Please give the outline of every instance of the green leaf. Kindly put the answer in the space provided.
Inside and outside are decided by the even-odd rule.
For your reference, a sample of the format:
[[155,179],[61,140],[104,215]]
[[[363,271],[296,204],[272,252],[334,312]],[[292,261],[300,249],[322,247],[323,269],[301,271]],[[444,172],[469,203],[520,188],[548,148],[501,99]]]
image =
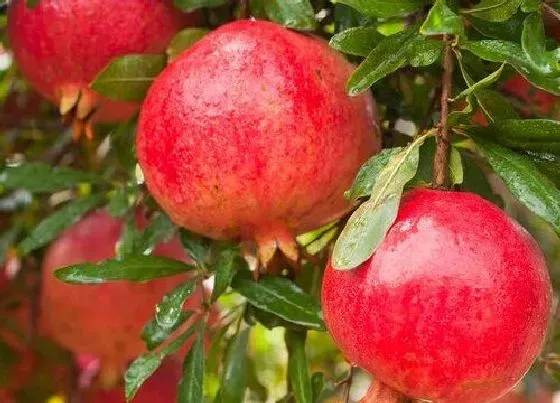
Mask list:
[[477,18],[471,15],[467,16],[471,25],[475,30],[484,35],[494,39],[504,40],[514,42],[520,42],[525,15],[522,13],[518,13],[506,21],[500,22],[493,22]]
[[149,352],[141,355],[135,360],[131,364],[124,377],[125,383],[125,393],[127,401],[131,401],[134,397],[136,393],[142,385],[158,368],[164,359],[169,355],[175,354],[187,341],[193,335],[195,331],[204,325],[199,324],[198,326],[192,326],[158,352]]
[[130,173],[133,173],[136,165],[136,144],[135,140],[136,134],[136,126],[137,122],[135,118],[127,122],[118,125],[114,132],[111,133],[111,152],[116,158],[120,165]]
[[546,48],[546,37],[544,24],[541,15],[537,13],[532,13],[524,20],[521,42],[522,48],[533,67],[544,75],[557,76],[560,74],[559,61],[556,52],[549,52]]
[[528,13],[535,12],[539,11],[542,5],[541,0],[523,0],[521,5],[521,9],[524,13]]
[[470,9],[463,9],[462,13],[471,15],[488,21],[499,22],[505,21],[511,18],[517,11],[523,0],[483,0],[479,3]]
[[132,213],[127,219],[124,224],[118,241],[116,247],[116,257],[118,261],[129,255],[133,254],[135,246],[134,244],[136,239],[136,224]]
[[560,191],[545,175],[540,172],[532,161],[527,157],[516,153],[506,148],[478,137],[472,137],[480,153],[484,155],[494,171],[499,175],[514,196],[531,211],[549,223],[556,231],[560,233]]
[[87,213],[97,207],[103,199],[103,195],[93,195],[72,201],[67,204],[59,210],[42,220],[18,246],[24,256],[35,250],[46,245],[59,236],[62,232],[76,223]]
[[187,355],[183,364],[183,375],[179,385],[179,391],[178,402],[185,403],[199,403],[204,401],[203,391],[204,387],[204,328],[202,323],[198,329],[198,333],[196,338]]
[[324,327],[323,319],[321,309],[316,300],[311,296],[307,294],[291,281],[284,278],[267,276],[260,278],[258,282],[253,281],[248,271],[241,271],[237,273],[232,282],[232,287],[249,301],[253,305],[265,311],[270,312],[290,322],[305,326],[311,329],[323,331]]
[[460,99],[469,96],[474,93],[478,90],[485,88],[491,85],[497,81],[501,75],[504,69],[505,63],[501,64],[500,68],[481,80],[471,85],[468,81],[467,83],[468,85],[467,89],[464,90],[454,98],[453,97],[452,102],[455,102]]
[[211,244],[210,240],[189,231],[185,229],[180,229],[180,236],[183,246],[189,255],[195,260],[198,265],[203,265],[208,262]]
[[366,26],[364,27],[356,27],[350,28],[333,36],[330,41],[330,46],[335,49],[345,53],[365,57],[370,53],[384,36],[379,33],[376,26]]
[[315,18],[313,8],[309,0],[292,0],[288,1],[284,0],[268,0],[263,4],[267,15],[270,20],[283,25],[289,28],[301,30],[314,30],[317,24]]
[[333,267],[340,270],[348,270],[358,266],[370,257],[381,243],[396,218],[404,186],[414,177],[418,168],[419,156],[419,149],[427,137],[423,136],[417,139],[406,148],[399,153],[392,155],[384,169],[382,169],[372,189],[372,198],[363,204],[353,213],[334,246],[332,261]]
[[439,40],[433,40],[422,37],[418,37],[408,45],[407,54],[408,61],[411,66],[416,68],[431,65],[441,58],[445,47],[444,42]]
[[172,335],[174,331],[184,324],[194,314],[191,312],[181,311],[179,319],[173,327],[164,328],[158,325],[157,321],[154,319],[147,323],[144,327],[141,334],[141,338],[146,344],[149,351],[153,350],[159,346]]
[[542,172],[560,189],[560,156],[547,153],[540,153],[529,151],[528,150],[525,154],[534,162],[541,172]]
[[300,325],[289,322],[274,314],[260,309],[255,306],[249,304],[246,308],[244,313],[245,317],[245,321],[250,324],[259,323],[268,329],[271,330],[277,327],[302,331],[306,330],[305,326]]
[[156,322],[160,327],[168,329],[176,326],[180,320],[183,310],[183,306],[188,297],[195,291],[199,277],[195,277],[175,287],[172,291],[165,295],[160,303],[156,307]]
[[459,151],[455,147],[451,147],[449,166],[451,182],[454,184],[462,184],[464,179],[464,175],[463,166],[461,155]]
[[26,6],[29,8],[34,8],[39,4],[39,0],[27,0],[26,2]]
[[55,167],[41,163],[29,163],[14,167],[7,167],[4,171],[0,173],[0,184],[9,189],[24,189],[32,193],[49,193],[67,189],[82,183],[98,183],[103,182],[103,178],[92,173],[76,171],[70,168],[64,167]]
[[142,101],[153,81],[161,72],[166,67],[166,59],[164,55],[148,54],[132,54],[117,58],[112,61],[98,74],[90,85],[93,90],[108,98],[121,101]]
[[369,16],[378,17],[383,17],[385,18],[406,15],[421,10],[426,4],[426,0],[339,0],[337,3],[345,4],[357,10],[361,13]]
[[486,137],[490,137],[495,141],[507,147],[531,151],[549,153],[560,155],[560,121],[547,119],[525,119],[523,120],[504,120],[498,121],[486,128],[476,128],[475,131]]
[[232,337],[228,345],[224,359],[224,364],[221,381],[220,396],[222,402],[226,403],[240,403],[244,402],[245,392],[247,385],[247,351],[250,328],[247,328],[238,334]]
[[14,226],[0,235],[0,266],[2,266],[6,258],[8,252],[10,248],[14,243],[20,231],[20,227]]
[[151,253],[157,245],[169,237],[175,229],[174,225],[165,214],[159,212],[154,215],[149,224],[143,231],[139,233],[134,243],[134,252],[140,254],[146,255]]
[[214,302],[226,291],[230,284],[235,273],[247,267],[247,264],[244,258],[240,256],[238,249],[229,249],[229,248],[221,251],[216,262],[214,270],[214,282],[212,292],[211,301]]
[[210,30],[203,28],[188,28],[181,31],[175,35],[171,42],[168,46],[166,51],[169,61],[172,61],[176,58],[182,53],[208,34]]
[[396,147],[394,148],[388,148],[383,150],[378,154],[370,158],[360,169],[350,190],[345,193],[345,197],[350,200],[354,201],[362,197],[370,196],[373,187],[380,173],[386,166],[392,157],[402,152],[404,148],[402,147]]
[[217,7],[226,4],[227,0],[173,0],[175,7],[185,12],[190,12],[197,9],[207,7]]
[[424,35],[436,35],[445,34],[464,35],[464,26],[461,17],[454,13],[447,5],[446,0],[436,0],[427,17],[420,29],[420,33]]
[[347,84],[348,93],[353,97],[368,89],[371,85],[405,65],[408,60],[408,47],[411,42],[415,40],[417,35],[415,27],[382,39],[376,47],[352,74]]
[[288,348],[288,377],[294,393],[296,402],[299,403],[313,403],[313,392],[311,380],[309,372],[306,354],[305,350],[306,332],[299,332],[287,330],[285,335],[287,350]]
[[325,383],[324,379],[325,377],[323,372],[314,372],[311,378],[312,389],[313,391],[313,402],[317,402],[319,397],[320,396],[323,389]]
[[130,255],[121,260],[106,260],[97,264],[87,263],[74,265],[59,269],[55,272],[55,276],[66,283],[75,284],[99,284],[109,281],[131,281],[140,282],[162,277],[172,276],[185,273],[196,269],[194,266],[188,265],[181,261],[171,259],[157,256],[142,256]]
[[268,398],[268,392],[265,386],[262,385],[257,376],[255,363],[254,360],[248,357],[247,368],[247,385],[250,390],[255,394],[257,399],[261,402],[266,402]]
[[506,119],[515,119],[520,118],[510,100],[501,93],[497,91],[486,89],[481,89],[475,92],[478,103],[490,123]]
[[461,48],[469,51],[481,58],[489,61],[501,63],[506,62],[513,66],[519,72],[536,86],[560,96],[560,78],[554,78],[546,76],[535,70],[532,64],[527,57],[519,44],[511,42],[499,40],[482,40],[480,41],[466,41],[461,44]]

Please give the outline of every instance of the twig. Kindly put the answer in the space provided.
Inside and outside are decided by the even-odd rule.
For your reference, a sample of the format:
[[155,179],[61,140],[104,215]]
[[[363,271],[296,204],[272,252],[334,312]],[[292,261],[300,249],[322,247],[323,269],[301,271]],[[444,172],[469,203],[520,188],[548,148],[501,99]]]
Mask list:
[[451,93],[452,83],[452,77],[454,65],[452,47],[448,35],[444,35],[444,40],[446,44],[444,60],[444,71],[442,83],[441,104],[441,119],[439,125],[439,130],[436,142],[437,142],[434,160],[433,189],[446,189],[448,184],[448,168],[450,140],[450,132],[448,129],[449,101]]
[[554,17],[560,21],[560,12],[559,12],[554,8],[548,4],[547,3],[543,3],[543,7],[545,11],[546,11]]
[[343,381],[344,387],[345,387],[344,392],[343,402],[345,403],[349,403],[350,401],[350,391],[352,386],[354,366],[352,365],[351,364],[347,378]]

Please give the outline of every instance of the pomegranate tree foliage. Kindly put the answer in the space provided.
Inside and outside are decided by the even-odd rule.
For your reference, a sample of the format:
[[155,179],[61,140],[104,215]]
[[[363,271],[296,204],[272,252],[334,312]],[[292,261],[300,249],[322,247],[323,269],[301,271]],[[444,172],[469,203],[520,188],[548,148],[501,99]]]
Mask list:
[[[212,241],[175,226],[148,195],[134,157],[135,121],[115,126],[98,126],[96,139],[80,144],[72,142],[69,128],[59,121],[55,110],[39,99],[26,85],[13,65],[0,71],[0,152],[2,157],[0,179],[0,259],[12,266],[22,263],[17,277],[36,272],[44,248],[87,213],[101,207],[125,221],[116,259],[96,264],[77,265],[58,270],[57,277],[72,284],[94,284],[115,280],[141,281],[188,272],[196,275],[170,292],[158,305],[141,336],[148,350],[131,364],[125,376],[127,398],[131,399],[166,356],[176,353],[188,339],[195,338],[183,364],[184,375],[177,389],[180,402],[224,401],[265,400],[268,392],[259,382],[254,361],[268,358],[248,353],[250,334],[258,323],[267,328],[283,327],[289,360],[285,378],[289,387],[282,401],[318,402],[340,391],[334,371],[310,359],[306,351],[307,333],[325,331],[319,300],[321,274],[331,249],[336,268],[350,270],[370,257],[394,221],[403,192],[415,186],[431,184],[435,145],[434,132],[440,117],[442,62],[446,40],[451,41],[455,68],[449,125],[452,132],[452,147],[449,167],[451,187],[477,193],[503,207],[536,236],[547,256],[553,283],[560,284],[560,130],[558,102],[550,96],[546,107],[537,107],[544,92],[560,96],[560,72],[558,44],[560,21],[554,3],[537,0],[435,0],[342,0],[333,5],[327,1],[241,0],[173,0],[176,7],[184,12],[204,8],[205,28],[187,28],[173,39],[164,55],[129,55],[113,60],[90,85],[108,98],[140,102],[154,79],[170,60],[215,28],[236,18],[268,19],[293,29],[327,37],[332,47],[346,54],[357,66],[347,84],[348,93],[355,96],[371,88],[379,105],[385,150],[364,164],[346,198],[355,201],[357,209],[343,220],[298,238],[303,254],[297,271],[287,266],[280,277],[266,275],[255,281],[238,243]],[[223,306],[220,323],[209,326],[202,319],[186,329],[182,326],[194,313],[181,310],[185,301],[207,278],[213,278],[213,289],[206,302]],[[156,244],[178,232],[185,249],[193,260],[191,264],[147,255]],[[553,331],[541,361],[533,372],[548,381],[558,377],[554,371],[557,338]],[[519,74],[535,86],[524,97],[507,92],[507,80]],[[140,203],[152,208],[154,217],[145,229],[137,230],[133,210]],[[14,354],[7,345],[0,343],[0,357]],[[208,379],[218,379],[218,387],[208,387]],[[0,368],[11,365],[12,361],[0,359]],[[211,334],[211,345],[204,344],[204,334]],[[3,49],[10,49],[2,29]],[[31,8],[41,1],[26,1]],[[0,22],[5,29],[6,18],[2,15]]]

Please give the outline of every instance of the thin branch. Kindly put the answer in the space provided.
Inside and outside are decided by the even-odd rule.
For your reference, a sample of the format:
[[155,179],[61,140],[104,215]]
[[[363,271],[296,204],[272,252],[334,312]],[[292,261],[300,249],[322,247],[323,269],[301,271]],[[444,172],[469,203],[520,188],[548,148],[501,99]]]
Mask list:
[[446,44],[444,60],[444,72],[442,82],[441,105],[441,119],[439,123],[439,131],[437,137],[437,143],[434,161],[434,170],[433,185],[434,189],[446,189],[448,185],[448,169],[450,146],[450,132],[448,128],[449,102],[452,86],[452,78],[454,65],[452,45],[449,39],[448,35],[444,35],[444,40]]
[[351,365],[349,370],[348,377],[343,381],[344,387],[344,393],[343,402],[345,403],[349,403],[350,401],[350,391],[352,386],[353,378],[354,367],[355,366]]
[[560,12],[558,11],[553,7],[546,3],[543,3],[543,6],[544,10],[560,21]]

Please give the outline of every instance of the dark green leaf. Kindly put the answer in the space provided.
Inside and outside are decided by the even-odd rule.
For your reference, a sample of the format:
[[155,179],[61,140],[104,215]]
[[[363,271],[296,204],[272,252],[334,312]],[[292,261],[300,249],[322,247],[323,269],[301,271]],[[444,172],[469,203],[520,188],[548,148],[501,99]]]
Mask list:
[[518,71],[536,86],[560,96],[560,78],[551,78],[536,71],[519,44],[511,42],[498,40],[483,40],[481,41],[469,41],[462,43],[461,47],[473,53],[484,60],[501,63],[506,62],[512,65]]
[[313,391],[313,402],[316,402],[321,394],[322,391],[324,386],[325,381],[324,380],[324,373],[322,372],[314,372],[311,378],[312,389]]
[[476,91],[487,87],[491,85],[497,81],[501,75],[503,71],[505,64],[502,64],[499,69],[494,72],[478,82],[474,83],[467,82],[468,88],[463,91],[455,97],[452,101],[454,102],[460,99],[471,95],[472,94],[476,93]]
[[533,67],[541,73],[547,75],[556,76],[560,75],[559,62],[556,52],[549,52],[546,48],[546,37],[544,24],[541,15],[537,13],[532,13],[524,20],[521,42],[522,48]]
[[285,335],[287,350],[288,348],[288,375],[295,397],[296,403],[313,403],[313,392],[311,380],[309,372],[305,349],[306,333],[287,330]]
[[293,0],[289,1],[281,0],[268,0],[263,4],[267,15],[270,20],[290,28],[302,30],[314,30],[316,26],[316,22],[314,16],[314,10],[309,0]]
[[103,195],[94,195],[71,201],[59,210],[42,220],[18,246],[24,256],[35,250],[47,244],[57,237],[65,230],[78,222],[80,218],[100,204],[103,199]]
[[542,4],[541,0],[522,0],[521,9],[523,12],[527,13],[536,12],[540,10]]
[[[487,179],[486,173],[482,170],[481,166],[484,166],[484,161],[477,156],[464,152],[461,153],[463,163],[464,175],[464,180],[461,186],[462,190],[478,194],[479,195],[489,201],[499,206],[503,206],[503,200],[496,194],[495,194]],[[478,159],[482,160],[478,164]]]
[[529,151],[525,153],[537,166],[541,172],[542,172],[560,189],[560,156],[547,153],[540,153]]
[[443,41],[437,40],[433,40],[422,37],[418,37],[408,45],[407,56],[409,64],[415,68],[427,66],[432,64],[439,60],[443,52],[445,46]]
[[225,249],[220,252],[214,268],[214,283],[212,292],[211,301],[214,302],[226,291],[230,284],[232,279],[236,272],[247,267],[247,264],[244,258],[240,256],[238,249]]
[[481,89],[475,92],[475,96],[478,103],[485,115],[491,123],[506,119],[517,119],[519,117],[510,100],[507,99],[504,95],[497,91],[486,89]]
[[15,242],[16,238],[20,231],[20,227],[14,227],[4,232],[0,236],[0,266],[2,266],[6,258],[8,252],[10,248]]
[[130,198],[131,198],[131,189],[127,187],[121,187],[115,191],[112,195],[109,203],[107,207],[108,212],[115,218],[122,218],[130,208],[132,205]]
[[187,28],[175,35],[171,42],[168,46],[166,51],[168,56],[169,61],[172,61],[183,52],[189,48],[205,36],[211,31],[205,28]]
[[95,264],[87,263],[70,266],[60,269],[55,272],[56,277],[65,282],[73,284],[99,284],[109,281],[145,281],[160,277],[173,276],[195,270],[195,267],[186,264],[180,261],[157,256],[140,256],[130,255],[121,260],[108,260]]
[[410,28],[405,31],[392,35],[381,40],[377,46],[367,57],[364,61],[353,73],[348,81],[347,88],[350,95],[355,96],[368,89],[371,85],[405,65],[408,60],[408,45],[417,38],[416,28]]
[[471,8],[462,10],[462,13],[471,15],[488,21],[499,22],[505,21],[512,17],[517,11],[523,0],[483,0]]
[[414,177],[418,168],[419,156],[419,149],[427,137],[423,136],[417,139],[401,152],[393,154],[386,165],[381,171],[372,189],[372,198],[363,204],[353,213],[334,246],[332,261],[333,267],[342,270],[348,270],[356,267],[370,257],[381,243],[396,218],[404,186]]
[[116,246],[116,257],[119,261],[125,257],[134,253],[136,237],[136,224],[134,219],[134,215],[131,214],[127,219],[121,231],[120,237],[118,242]]
[[247,328],[231,339],[228,345],[224,360],[224,367],[222,373],[220,396],[222,402],[233,403],[240,403],[244,402],[245,392],[247,385],[247,350],[250,328]]
[[209,253],[211,244],[210,240],[189,231],[185,229],[180,229],[180,236],[183,246],[186,250],[189,255],[200,265],[204,265],[207,261],[209,257]]
[[125,123],[119,124],[114,132],[111,133],[111,150],[117,159],[117,160],[128,172],[132,173],[136,164],[136,152],[135,148],[136,144],[135,140],[136,134],[136,119],[133,119]]
[[502,179],[513,195],[531,211],[549,223],[558,232],[560,232],[560,191],[545,175],[540,172],[532,161],[527,157],[523,156],[497,144],[484,140],[479,137],[474,137],[478,149],[486,158],[493,169]]
[[168,329],[176,327],[181,317],[183,310],[183,306],[188,297],[193,293],[197,286],[198,278],[195,277],[175,287],[172,291],[165,295],[160,303],[156,307],[156,322],[160,327]]
[[222,5],[226,3],[226,0],[174,0],[175,7],[183,11],[188,12],[201,8],[208,7],[217,7]]
[[164,213],[157,212],[150,221],[149,225],[141,232],[139,234],[135,240],[134,245],[134,252],[140,254],[146,255],[151,253],[157,245],[167,239],[170,234],[174,231],[175,227],[174,225]]
[[521,37],[523,23],[525,16],[523,13],[517,13],[516,15],[504,22],[492,22],[477,18],[471,15],[468,16],[468,19],[474,29],[482,34],[491,38],[515,42],[519,42]]
[[330,46],[337,50],[346,53],[365,57],[376,47],[380,40],[385,37],[379,33],[376,26],[366,26],[364,27],[356,27],[350,28],[333,36],[330,41]]
[[204,328],[202,323],[198,330],[197,336],[183,364],[183,375],[179,385],[179,391],[178,402],[183,403],[199,403],[204,401],[204,397],[203,393],[204,387]]
[[99,183],[104,179],[92,173],[76,171],[66,167],[53,167],[49,165],[40,163],[29,163],[14,167],[7,167],[4,171],[0,173],[0,184],[9,189],[24,189],[33,193],[54,192],[67,189],[82,183]]
[[166,59],[164,55],[148,54],[130,54],[115,59],[99,73],[90,85],[92,89],[111,99],[123,101],[142,101],[153,81],[166,66]]
[[265,311],[273,313],[287,321],[305,326],[315,330],[324,330],[324,325],[320,306],[314,298],[304,292],[296,285],[288,279],[277,277],[270,277],[266,276],[262,278],[257,282],[253,281],[248,271],[241,271],[237,273],[232,282],[232,287],[247,299],[253,305]]
[[254,360],[248,357],[247,366],[247,385],[250,390],[255,394],[258,401],[262,402],[266,402],[268,397],[268,393],[266,387],[262,385],[257,376],[256,371]]
[[163,343],[171,334],[186,322],[193,314],[193,312],[182,311],[180,315],[179,319],[173,327],[168,328],[164,328],[158,325],[155,319],[147,323],[144,327],[142,331],[141,338],[146,344],[149,351],[153,350]]
[[464,26],[461,17],[454,13],[447,5],[446,0],[436,0],[427,17],[420,29],[420,33],[424,35],[432,35],[449,34],[460,35],[464,34]]
[[252,305],[248,305],[245,311],[245,318],[246,322],[250,324],[254,324],[259,323],[268,329],[271,330],[277,327],[302,331],[306,331],[306,327],[289,322],[274,314],[263,310]]
[[389,17],[400,16],[412,13],[421,10],[426,4],[426,0],[341,0],[339,2],[354,8],[363,14],[375,17]]

